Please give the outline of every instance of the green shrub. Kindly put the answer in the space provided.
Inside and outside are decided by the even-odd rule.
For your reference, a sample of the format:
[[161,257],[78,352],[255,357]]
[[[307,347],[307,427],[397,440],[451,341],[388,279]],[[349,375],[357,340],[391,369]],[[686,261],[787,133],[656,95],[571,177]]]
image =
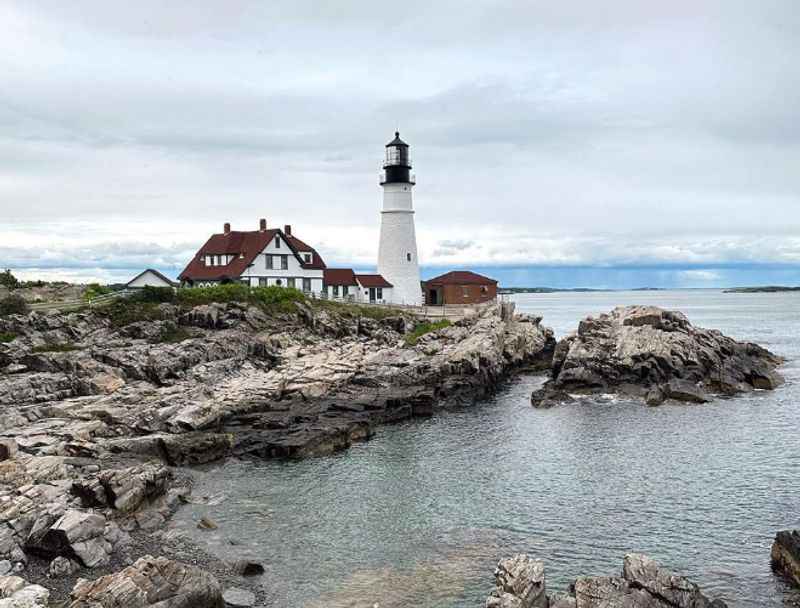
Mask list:
[[83,299],[86,301],[90,301],[99,296],[105,295],[113,293],[113,289],[107,286],[101,285],[97,283],[92,283],[87,286],[83,294]]
[[163,316],[157,304],[146,302],[140,302],[123,298],[119,298],[101,307],[95,309],[96,313],[109,319],[111,326],[115,328],[120,328],[135,322],[160,320]]
[[12,333],[6,333],[0,332],[0,343],[8,343],[12,341],[16,338],[16,335]]
[[187,306],[193,306],[214,303],[224,303],[235,302],[256,304],[266,308],[277,307],[291,307],[295,302],[302,301],[306,298],[300,290],[293,288],[274,286],[251,288],[246,285],[238,283],[233,283],[209,287],[180,289],[177,293],[177,303]]
[[129,299],[129,301],[151,303],[172,303],[176,301],[177,297],[175,290],[170,287],[165,287],[145,286],[132,295]]
[[30,312],[30,308],[25,299],[18,295],[12,294],[0,300],[0,316],[5,316],[15,314],[27,314]]
[[411,346],[416,345],[418,341],[423,335],[439,330],[443,329],[452,325],[450,321],[446,319],[444,319],[434,322],[425,322],[417,325],[412,332],[407,335],[405,339],[406,343]]
[[76,350],[80,350],[80,347],[72,343],[55,343],[51,344],[47,344],[39,346],[33,348],[33,352],[37,353],[56,352],[71,352]]
[[19,281],[14,276],[11,272],[10,269],[6,269],[4,272],[0,273],[0,285],[4,286],[10,290],[16,289],[19,285]]

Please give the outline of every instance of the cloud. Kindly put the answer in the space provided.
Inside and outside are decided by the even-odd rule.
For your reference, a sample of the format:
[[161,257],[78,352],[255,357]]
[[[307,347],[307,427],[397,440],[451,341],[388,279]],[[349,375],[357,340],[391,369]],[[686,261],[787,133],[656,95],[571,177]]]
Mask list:
[[792,0],[748,3],[676,1],[661,5],[626,0],[587,2],[408,3],[400,14],[362,0],[321,7],[318,2],[275,3],[201,0],[192,3],[143,1],[124,6],[89,0],[79,12],[61,2],[5,2],[0,9],[0,201],[0,263],[43,269],[165,265],[178,270],[192,250],[225,221],[248,227],[260,217],[295,225],[336,264],[374,265],[381,194],[376,178],[384,145],[398,124],[414,156],[416,220],[423,262],[434,265],[511,264],[690,264],[725,261],[800,263],[800,124],[796,119],[800,90],[794,59],[800,52],[800,14]]

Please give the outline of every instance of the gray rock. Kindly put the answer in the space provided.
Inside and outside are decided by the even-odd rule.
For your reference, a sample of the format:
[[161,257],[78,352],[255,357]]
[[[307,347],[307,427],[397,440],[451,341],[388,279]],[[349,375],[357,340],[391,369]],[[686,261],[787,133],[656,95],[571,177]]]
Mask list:
[[672,379],[664,386],[663,391],[666,396],[671,399],[694,403],[706,403],[711,400],[702,388],[696,384],[691,382],[679,379]]
[[47,608],[50,592],[44,587],[37,585],[28,585],[14,593],[5,599],[0,599],[0,608]]
[[27,585],[26,581],[20,577],[16,576],[0,576],[0,598],[4,598],[11,597],[13,594],[22,589]]
[[241,559],[231,563],[232,570],[241,576],[256,576],[264,574],[265,572],[264,566],[260,563],[255,561],[245,559]]
[[224,601],[227,608],[250,608],[255,606],[256,598],[254,593],[245,589],[235,588],[228,588],[223,594]]
[[[623,577],[630,585],[645,591],[651,596],[664,602],[668,606],[675,606],[681,608],[703,608],[712,606],[712,602],[701,592],[698,586],[684,577],[676,575],[660,566],[652,559],[644,555],[632,553],[625,555],[623,565]],[[721,606],[721,602],[717,602],[714,606]]]
[[500,561],[495,571],[495,588],[486,603],[486,608],[547,608],[548,604],[546,593],[544,567],[543,562],[535,560],[525,554],[521,554]]
[[756,344],[735,341],[719,332],[693,326],[683,314],[650,306],[617,307],[609,313],[581,320],[576,333],[561,340],[555,349],[551,367],[552,378],[531,397],[534,406],[545,407],[567,400],[568,393],[615,392],[644,398],[648,405],[659,405],[666,398],[697,403],[709,402],[709,394],[718,393],[733,395],[759,388],[773,389],[784,381],[775,370],[784,360]]
[[0,560],[0,576],[5,576],[9,574],[13,571],[13,565],[11,561],[7,560]]
[[796,531],[785,530],[777,533],[771,551],[771,565],[773,570],[784,576],[796,586],[800,587],[800,532]]
[[60,556],[53,559],[50,564],[48,570],[48,576],[51,578],[60,578],[69,577],[77,573],[80,569],[80,565],[76,562],[63,556]]
[[53,556],[76,556],[83,565],[90,568],[108,563],[112,547],[104,537],[106,526],[106,520],[102,515],[74,510],[69,510],[48,529],[39,542],[35,543],[32,547],[37,553]]
[[197,568],[166,559],[145,556],[124,570],[97,579],[93,581],[80,580],[72,591],[70,608],[146,608],[153,605],[159,608],[225,608],[220,586],[212,575]]

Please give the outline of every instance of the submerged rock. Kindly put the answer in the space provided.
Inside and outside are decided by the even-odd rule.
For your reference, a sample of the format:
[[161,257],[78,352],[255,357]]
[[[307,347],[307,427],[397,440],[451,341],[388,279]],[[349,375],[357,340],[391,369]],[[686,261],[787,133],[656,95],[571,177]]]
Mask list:
[[726,604],[720,600],[712,601],[704,595],[696,584],[663,568],[647,556],[631,553],[624,557],[622,576],[593,577],[580,577],[571,585],[568,593],[561,593],[545,596],[544,568],[541,562],[524,555],[501,561],[495,572],[496,586],[486,603],[486,608],[527,608],[531,607],[554,608],[726,608]]
[[786,530],[777,533],[771,551],[771,563],[773,570],[783,575],[796,586],[800,587],[800,533],[796,530],[792,531]]
[[569,400],[569,393],[616,392],[643,399],[648,405],[657,405],[668,399],[693,403],[704,403],[710,400],[712,394],[732,395],[757,389],[773,389],[783,383],[783,378],[775,371],[783,359],[755,344],[737,341],[717,331],[694,327],[683,314],[650,306],[617,307],[609,313],[581,320],[577,332],[561,340],[556,347],[552,365],[552,378],[531,397],[535,407],[547,407]]

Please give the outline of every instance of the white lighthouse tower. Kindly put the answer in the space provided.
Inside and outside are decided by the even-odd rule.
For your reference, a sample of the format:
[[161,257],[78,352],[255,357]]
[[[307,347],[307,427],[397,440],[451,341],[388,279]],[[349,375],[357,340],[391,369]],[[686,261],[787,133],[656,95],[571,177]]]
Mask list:
[[393,303],[418,305],[422,304],[422,297],[415,231],[412,189],[415,184],[415,179],[411,172],[411,162],[408,145],[400,139],[399,132],[395,132],[395,138],[387,144],[381,182],[383,189],[383,205],[381,213],[381,227],[378,260],[378,273],[393,285],[391,299]]

